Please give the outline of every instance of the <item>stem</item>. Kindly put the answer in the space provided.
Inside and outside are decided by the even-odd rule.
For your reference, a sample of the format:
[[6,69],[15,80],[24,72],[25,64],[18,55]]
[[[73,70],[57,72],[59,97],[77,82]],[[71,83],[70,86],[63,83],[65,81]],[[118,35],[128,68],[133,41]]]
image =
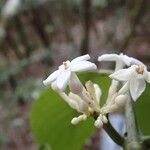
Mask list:
[[138,129],[136,119],[133,105],[133,101],[132,100],[130,95],[126,103],[126,113],[127,129],[127,137],[125,146],[127,150],[142,150],[142,145],[139,143],[142,141],[140,141]]
[[108,119],[108,123],[103,125],[104,130],[105,130],[110,137],[111,137],[114,142],[123,147],[124,143],[124,139],[114,128],[111,124],[109,120]]
[[[108,96],[106,102],[106,104],[111,103],[112,103],[113,99],[112,98],[115,93],[116,93],[120,82],[116,80],[113,79],[108,92]],[[119,69],[123,69],[124,65],[124,63],[120,61],[116,61],[115,70],[116,71],[121,70]]]

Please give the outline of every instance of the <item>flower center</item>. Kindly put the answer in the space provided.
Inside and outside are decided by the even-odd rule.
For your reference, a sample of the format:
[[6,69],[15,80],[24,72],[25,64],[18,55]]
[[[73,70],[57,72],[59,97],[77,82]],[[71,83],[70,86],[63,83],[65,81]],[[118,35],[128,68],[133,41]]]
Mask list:
[[64,69],[67,70],[70,66],[70,61],[65,61],[67,62],[63,62]]
[[140,65],[142,66],[140,66],[137,68],[136,69],[136,70],[138,74],[142,74],[143,76],[144,70],[144,66]]

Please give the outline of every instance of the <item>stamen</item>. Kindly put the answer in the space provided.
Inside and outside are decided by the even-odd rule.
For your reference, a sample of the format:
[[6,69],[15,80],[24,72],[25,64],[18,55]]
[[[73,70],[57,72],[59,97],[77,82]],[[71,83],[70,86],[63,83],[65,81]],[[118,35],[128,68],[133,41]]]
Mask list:
[[137,69],[136,67],[136,70],[138,74],[142,74],[143,76],[144,70],[144,66],[140,65]]
[[65,62],[63,62],[64,68],[66,71],[69,67],[69,65],[67,61]]

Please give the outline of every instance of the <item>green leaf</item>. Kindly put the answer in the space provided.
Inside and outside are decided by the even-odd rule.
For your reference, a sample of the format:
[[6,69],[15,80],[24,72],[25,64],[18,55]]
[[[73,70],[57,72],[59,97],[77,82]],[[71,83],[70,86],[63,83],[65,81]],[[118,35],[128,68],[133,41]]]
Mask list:
[[93,130],[93,128],[92,121],[88,120],[88,121],[83,122],[76,126],[71,125],[70,121],[73,117],[78,115],[66,104],[64,102],[58,95],[51,90],[47,88],[43,93],[39,99],[33,104],[31,120],[32,129],[38,143],[40,144],[44,144],[48,143],[54,150],[65,149],[65,150],[76,149],[81,149],[81,147],[84,143],[85,141],[84,140],[90,136]]
[[142,133],[145,135],[150,135],[150,85],[147,85],[147,88],[142,96],[136,101],[135,105],[137,120],[139,127],[140,128]]
[[[95,130],[94,125],[94,121],[91,117],[86,121],[81,122],[77,125],[72,125],[70,121],[74,117],[79,115],[79,114],[68,106],[54,91],[49,88],[45,90],[44,90],[42,94],[37,101],[34,102],[32,107],[31,120],[31,124],[32,130],[36,140],[39,145],[49,144],[50,148],[53,150],[78,150],[82,149],[83,146],[88,138],[92,135]],[[84,74],[79,75],[82,81],[84,82],[89,80],[90,79],[95,82],[99,83],[101,82],[100,86],[101,85],[102,89],[106,91],[109,85],[109,81],[108,78],[104,77],[105,76],[101,77],[97,74],[95,73],[88,73]],[[106,97],[107,92],[104,92],[103,98]]]

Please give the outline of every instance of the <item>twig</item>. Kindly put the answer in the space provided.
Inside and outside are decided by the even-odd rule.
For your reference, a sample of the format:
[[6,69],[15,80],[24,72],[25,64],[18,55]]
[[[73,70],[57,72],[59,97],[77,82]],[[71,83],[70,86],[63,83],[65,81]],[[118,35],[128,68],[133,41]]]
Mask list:
[[103,127],[104,129],[107,133],[112,139],[114,142],[123,147],[124,145],[124,138],[114,129],[109,120],[108,118],[108,123],[104,124]]
[[127,137],[125,145],[125,148],[128,150],[141,150],[143,149],[141,143],[140,136],[139,138],[139,133],[136,120],[134,109],[133,104],[133,102],[130,95],[129,96],[129,97],[126,103],[126,111],[125,115],[126,113],[127,129]]
[[[108,113],[107,116],[108,122],[105,124],[103,124],[103,127],[106,132],[111,138],[115,143],[123,147],[124,145],[125,140],[124,139],[114,128],[111,124],[108,117]],[[96,114],[93,114],[94,119],[96,120],[99,115],[95,113]]]

